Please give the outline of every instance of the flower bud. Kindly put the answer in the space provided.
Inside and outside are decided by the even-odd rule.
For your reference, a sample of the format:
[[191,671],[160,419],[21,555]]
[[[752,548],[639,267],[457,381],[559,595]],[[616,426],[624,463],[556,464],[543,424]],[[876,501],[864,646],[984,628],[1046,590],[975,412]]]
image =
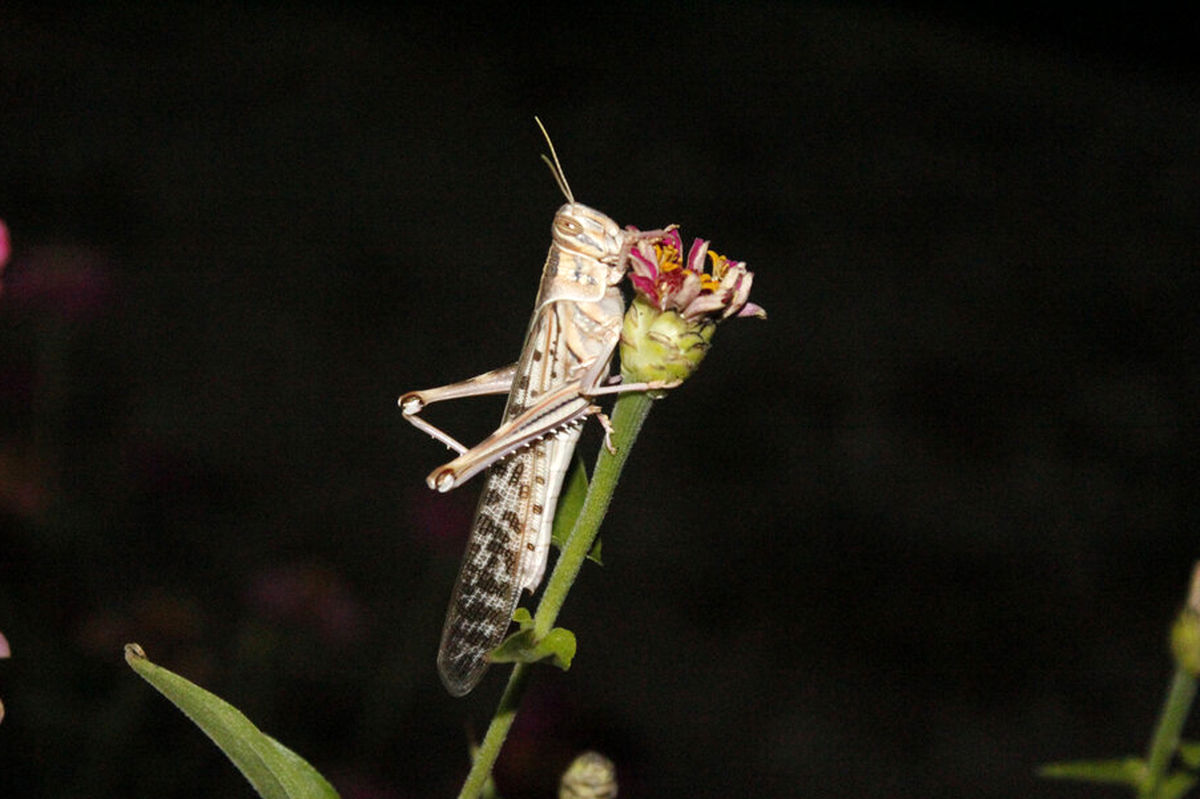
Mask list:
[[706,354],[716,327],[716,322],[706,316],[691,322],[674,310],[659,310],[639,295],[633,301],[625,316],[620,341],[620,356],[622,377],[624,382],[674,381],[686,379],[696,370]]

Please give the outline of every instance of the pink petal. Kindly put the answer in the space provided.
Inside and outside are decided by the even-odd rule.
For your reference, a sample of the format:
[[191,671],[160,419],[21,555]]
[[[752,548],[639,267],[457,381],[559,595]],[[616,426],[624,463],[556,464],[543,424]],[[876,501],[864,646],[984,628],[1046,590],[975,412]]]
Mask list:
[[692,319],[718,310],[724,307],[724,301],[720,296],[713,294],[699,296],[687,306],[683,314],[685,318]]
[[632,268],[635,274],[644,275],[651,279],[655,278],[658,272],[657,263],[652,251],[649,256],[638,249],[634,249],[630,254]]
[[730,270],[720,277],[720,287],[722,291],[729,292],[735,290],[747,273],[743,269],[742,271],[734,270]]
[[657,292],[656,283],[651,277],[630,273],[629,279],[637,291],[646,296],[653,299],[657,299]]
[[760,306],[754,303],[747,302],[737,314],[738,317],[745,317],[754,316],[763,319],[767,319],[767,312]]
[[700,295],[702,290],[702,283],[697,273],[690,271],[685,271],[683,275],[682,285],[674,292],[672,300],[676,307],[683,308],[688,307],[696,297]]
[[729,302],[729,306],[724,313],[723,318],[731,315],[745,305],[748,299],[753,279],[753,273],[742,271],[737,277],[737,284],[730,289],[732,289]]
[[698,238],[693,241],[692,246],[688,254],[686,263],[689,270],[698,273],[704,273],[704,263],[709,244],[709,240],[703,240]]

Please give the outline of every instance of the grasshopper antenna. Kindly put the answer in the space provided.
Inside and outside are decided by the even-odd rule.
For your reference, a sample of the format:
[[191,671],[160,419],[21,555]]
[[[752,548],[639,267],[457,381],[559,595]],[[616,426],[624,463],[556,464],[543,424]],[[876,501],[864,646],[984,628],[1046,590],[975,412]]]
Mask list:
[[545,127],[536,115],[535,121],[540,129],[549,147],[553,160],[544,154],[540,157],[549,167],[558,186],[570,204],[575,202],[572,192],[567,181],[550,137]]

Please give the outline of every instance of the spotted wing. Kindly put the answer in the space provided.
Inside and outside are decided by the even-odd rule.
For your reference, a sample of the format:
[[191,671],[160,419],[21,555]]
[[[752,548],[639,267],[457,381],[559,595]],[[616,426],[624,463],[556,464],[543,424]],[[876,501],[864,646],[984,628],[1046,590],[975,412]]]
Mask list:
[[[493,464],[485,473],[483,489],[445,621],[438,657],[439,673],[450,694],[463,696],[475,686],[488,666],[488,653],[501,643],[508,629],[522,589],[536,590],[548,555],[550,527],[563,475],[579,433],[577,423],[540,439]],[[530,327],[504,415],[505,422],[536,406],[537,400],[565,381],[574,357],[562,343],[562,314],[567,311],[563,304],[539,305]]]

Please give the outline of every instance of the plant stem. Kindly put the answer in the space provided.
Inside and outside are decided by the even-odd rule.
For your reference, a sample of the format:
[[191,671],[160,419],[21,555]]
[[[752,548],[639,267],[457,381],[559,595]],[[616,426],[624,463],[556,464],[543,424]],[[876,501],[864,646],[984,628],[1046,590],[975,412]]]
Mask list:
[[1138,799],[1156,799],[1178,745],[1183,727],[1196,694],[1197,680],[1188,670],[1181,666],[1177,666],[1147,754],[1147,774],[1138,792]]
[[[554,567],[534,616],[533,630],[536,639],[541,639],[551,630],[566,598],[595,539],[608,508],[619,477],[629,453],[654,402],[647,393],[633,392],[618,396],[612,416],[614,454],[602,446],[584,503]],[[531,664],[517,662],[483,740],[475,755],[471,769],[459,794],[459,799],[477,799],[492,770],[528,685]]]
[[472,767],[459,794],[459,799],[474,799],[479,796],[488,778],[514,720],[520,703],[528,683],[531,663],[516,663],[484,738],[474,756]]
[[620,395],[615,404],[611,421],[613,429],[612,442],[615,452],[611,452],[605,447],[601,448],[584,503],[560,554],[534,616],[534,637],[539,640],[551,630],[586,557],[591,550],[609,506],[619,477],[629,453],[654,402],[647,393],[639,392]]

